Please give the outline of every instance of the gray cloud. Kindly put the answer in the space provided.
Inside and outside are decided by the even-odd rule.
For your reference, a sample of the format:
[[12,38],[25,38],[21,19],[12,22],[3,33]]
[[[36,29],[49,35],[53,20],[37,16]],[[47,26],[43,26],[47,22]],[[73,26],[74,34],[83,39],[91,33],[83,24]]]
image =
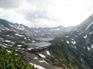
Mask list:
[[0,0],[0,13],[1,11],[0,17],[8,20],[14,22],[20,23],[28,26],[35,27],[40,27],[49,26],[53,26],[53,24],[55,20],[52,20],[54,19],[50,17],[50,14],[49,16],[47,9],[48,11],[47,6],[49,5],[48,1],[50,0]]
[[24,15],[27,20],[35,22],[40,19],[49,19],[49,17],[48,17],[46,12],[44,11],[36,11],[34,12],[30,11],[25,13],[24,14]]
[[21,0],[0,0],[0,7],[6,9],[8,9],[18,7],[21,2]]

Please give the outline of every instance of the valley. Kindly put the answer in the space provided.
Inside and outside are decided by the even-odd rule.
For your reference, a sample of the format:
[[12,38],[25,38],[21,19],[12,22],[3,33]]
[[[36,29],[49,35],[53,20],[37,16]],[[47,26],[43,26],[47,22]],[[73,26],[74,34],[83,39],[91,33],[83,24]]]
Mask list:
[[10,22],[2,19],[0,19],[0,45],[7,50],[12,51],[14,48],[17,53],[16,54],[22,55],[24,60],[29,64],[34,66],[39,69],[92,69],[93,67],[93,15],[89,16],[84,22],[79,25],[71,27],[65,27],[61,26],[49,28],[50,27],[40,28],[30,28],[21,24],[13,23]]

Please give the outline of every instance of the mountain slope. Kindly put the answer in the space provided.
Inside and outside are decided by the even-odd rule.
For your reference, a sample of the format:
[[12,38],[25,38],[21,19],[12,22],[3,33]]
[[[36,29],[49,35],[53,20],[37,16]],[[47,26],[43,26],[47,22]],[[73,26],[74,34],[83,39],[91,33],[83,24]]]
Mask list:
[[51,52],[54,57],[52,59],[54,58],[55,61],[54,60],[53,63],[55,62],[55,63],[56,65],[64,67],[64,69],[68,68],[69,69],[93,69],[93,16],[91,16],[87,19],[81,24],[75,27],[75,29],[70,32],[66,34],[55,38],[52,42],[52,44],[49,48],[50,54]]

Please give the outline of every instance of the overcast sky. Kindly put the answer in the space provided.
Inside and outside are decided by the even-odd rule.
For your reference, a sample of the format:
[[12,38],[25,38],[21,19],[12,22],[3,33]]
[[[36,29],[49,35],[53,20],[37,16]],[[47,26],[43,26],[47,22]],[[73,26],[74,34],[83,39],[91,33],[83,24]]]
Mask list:
[[47,26],[52,27],[61,25],[66,26],[73,26],[79,24],[83,21],[93,13],[93,0],[0,0],[0,18],[6,19],[12,22],[17,23],[24,24],[30,27],[45,27]]

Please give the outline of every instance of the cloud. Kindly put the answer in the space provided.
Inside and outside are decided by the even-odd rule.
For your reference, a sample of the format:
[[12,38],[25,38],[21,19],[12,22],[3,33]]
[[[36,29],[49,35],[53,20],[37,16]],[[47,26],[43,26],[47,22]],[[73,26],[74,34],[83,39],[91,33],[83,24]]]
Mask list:
[[[44,2],[47,3],[44,1],[43,3],[43,0],[30,0],[30,2],[27,1],[22,3],[22,5],[18,8],[16,9],[16,13],[17,12],[25,16],[26,19],[30,21],[34,21],[38,19],[48,18],[47,14],[46,10],[47,12],[45,4],[43,5]],[[46,0],[46,1],[47,1],[48,0]],[[41,3],[42,3],[42,4],[41,5]]]
[[19,23],[32,27],[38,27],[53,26],[51,27],[61,25],[67,26],[76,25],[80,23],[84,20],[90,15],[93,13],[93,1],[91,0],[69,0],[71,1],[67,0],[54,0],[56,1],[52,0],[0,0],[0,18],[2,18],[6,19],[10,21]]
[[15,8],[19,6],[22,0],[0,0],[0,7],[3,8],[8,9]]
[[39,25],[44,26],[45,24],[43,23],[43,19],[47,19],[48,21],[49,17],[48,18],[46,10],[47,4],[47,0],[46,1],[42,0],[7,0],[3,1],[5,0],[0,0],[0,8],[1,6],[0,11],[0,17],[8,20],[14,22],[21,23],[25,25],[32,26],[30,27],[41,26]]
[[5,19],[9,21],[14,23],[18,23],[23,24],[29,26],[30,25],[29,21],[26,20],[24,16],[25,15],[22,15],[18,13],[11,9],[12,10],[5,9],[1,9],[0,7],[0,18]]

